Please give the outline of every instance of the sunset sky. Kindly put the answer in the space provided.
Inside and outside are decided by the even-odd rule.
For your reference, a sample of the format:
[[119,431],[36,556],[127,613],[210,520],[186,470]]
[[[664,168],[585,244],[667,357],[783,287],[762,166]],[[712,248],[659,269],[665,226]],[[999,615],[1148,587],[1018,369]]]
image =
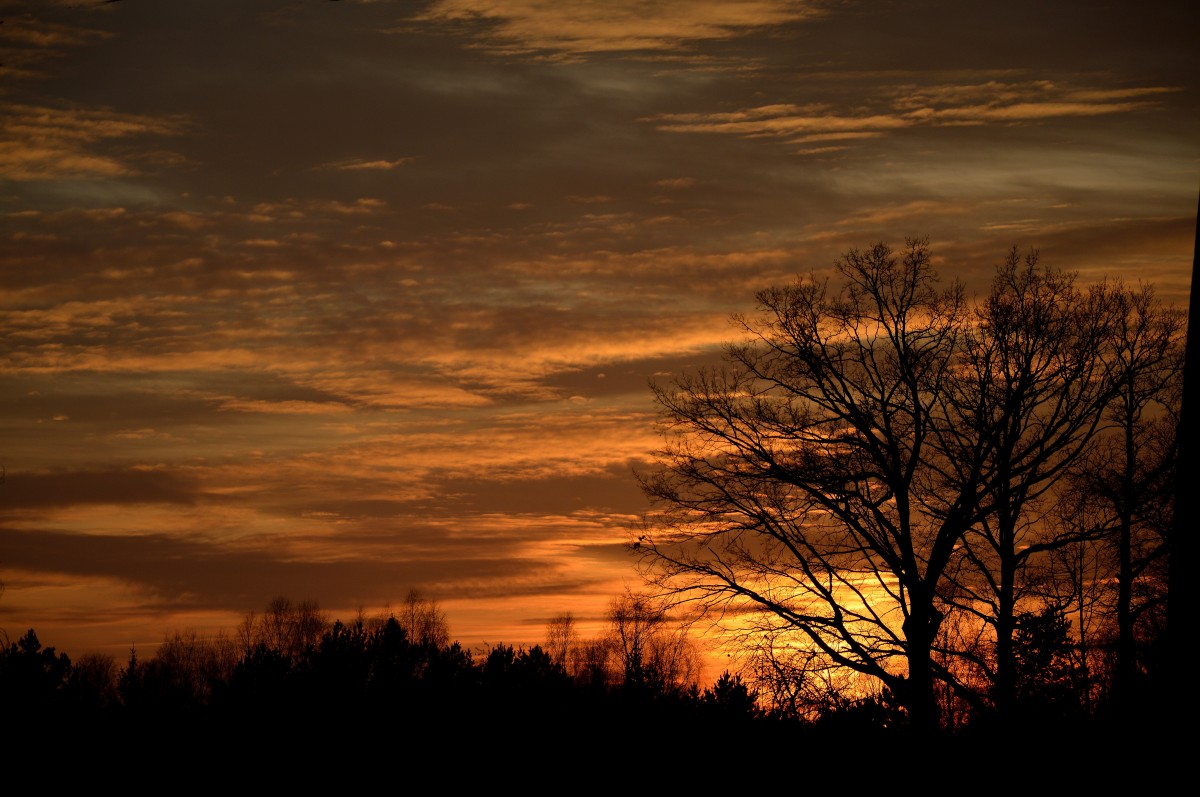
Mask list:
[[227,629],[277,595],[317,601],[334,619],[399,604],[413,587],[442,603],[453,637],[467,646],[540,643],[548,617],[570,610],[593,634],[611,597],[643,585],[625,543],[645,504],[634,477],[660,442],[649,382],[713,360],[736,332],[729,314],[753,309],[756,290],[829,267],[844,250],[928,235],[941,274],[980,292],[1009,247],[1036,248],[1047,265],[1154,284],[1164,301],[1187,304],[1200,186],[1200,17],[1191,2],[915,2],[736,0],[161,0],[0,2],[0,466],[0,630],[13,640],[32,627],[44,644],[70,653],[148,651],[172,631]]

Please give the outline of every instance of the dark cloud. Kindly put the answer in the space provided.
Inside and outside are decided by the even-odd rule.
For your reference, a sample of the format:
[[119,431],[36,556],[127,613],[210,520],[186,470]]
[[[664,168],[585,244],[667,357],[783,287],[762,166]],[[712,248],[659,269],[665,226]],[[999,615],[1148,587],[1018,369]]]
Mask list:
[[[391,560],[298,561],[289,557],[285,549],[274,551],[268,548],[244,550],[162,534],[131,536],[94,534],[84,535],[0,528],[0,552],[8,572],[29,571],[83,578],[115,579],[148,596],[147,610],[217,610],[239,612],[260,608],[276,595],[312,598],[327,606],[378,605],[402,600],[410,589],[420,589],[443,600],[510,593],[498,584],[551,567],[546,563],[464,557]],[[528,588],[516,587],[516,594]]]
[[13,468],[7,472],[0,496],[0,514],[13,510],[27,510],[35,508],[59,508],[82,504],[149,504],[160,503],[192,505],[201,497],[198,486],[193,479],[166,471],[119,469],[84,471],[64,471],[45,473],[26,473]]

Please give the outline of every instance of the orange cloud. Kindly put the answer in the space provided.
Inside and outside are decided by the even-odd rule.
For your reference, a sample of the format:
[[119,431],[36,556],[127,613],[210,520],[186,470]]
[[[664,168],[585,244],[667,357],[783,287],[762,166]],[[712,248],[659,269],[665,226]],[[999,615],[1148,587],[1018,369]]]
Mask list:
[[789,23],[815,16],[818,12],[811,3],[792,0],[668,0],[649,4],[632,0],[588,0],[566,4],[549,0],[521,0],[499,3],[489,0],[438,0],[416,20],[438,22],[490,22],[489,29],[480,37],[481,47],[511,54],[548,53],[557,58],[576,58],[598,53],[624,51],[675,52],[685,50],[690,42],[734,38],[764,27]]
[[[35,78],[43,75],[43,70],[37,66],[43,62],[50,62],[68,48],[79,46],[100,39],[109,38],[112,34],[104,31],[39,20],[29,14],[6,15],[0,28],[0,56],[6,78]],[[58,4],[65,4],[66,0],[58,0]]]
[[668,178],[656,181],[655,185],[662,188],[673,189],[682,189],[691,187],[695,185],[697,181],[693,178],[687,177],[682,177],[678,178]]
[[[644,119],[665,132],[729,134],[745,137],[789,137],[793,143],[878,138],[891,131],[921,125],[1008,123],[1123,113],[1154,107],[1151,98],[1177,89],[1158,87],[1112,90],[1066,88],[1043,80],[1011,85],[994,81],[980,84],[930,86],[915,90],[902,90],[890,100],[879,100],[892,106],[888,111],[862,114],[840,113],[825,105],[770,104],[730,112],[661,114]],[[802,150],[803,155],[831,151],[830,147]]]
[[94,151],[93,147],[106,140],[135,136],[177,134],[181,129],[184,121],[175,117],[166,118],[120,113],[111,110],[65,109],[15,104],[0,115],[0,178],[19,181],[60,179],[71,177],[111,177],[136,173],[137,169],[127,161]]
[[389,171],[413,161],[415,157],[403,157],[393,160],[357,160],[340,161],[324,164],[321,168],[345,171]]

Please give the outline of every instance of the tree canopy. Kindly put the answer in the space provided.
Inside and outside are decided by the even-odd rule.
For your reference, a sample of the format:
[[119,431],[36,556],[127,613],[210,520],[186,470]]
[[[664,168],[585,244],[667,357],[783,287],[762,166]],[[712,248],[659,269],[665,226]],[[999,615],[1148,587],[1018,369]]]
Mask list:
[[[1071,476],[1122,428],[1114,409],[1130,383],[1164,406],[1172,400],[1166,376],[1179,345],[1179,316],[1116,280],[1083,287],[1075,275],[1043,265],[1035,252],[1010,251],[996,269],[991,291],[978,300],[936,274],[927,240],[909,240],[898,253],[883,243],[844,254],[832,278],[810,275],[758,293],[758,313],[738,318],[746,339],[728,345],[722,367],[685,373],[653,389],[663,417],[665,442],[657,469],[642,476],[643,489],[656,504],[635,541],[650,580],[681,600],[714,612],[726,630],[767,644],[772,661],[802,662],[805,673],[840,668],[864,676],[854,689],[880,689],[914,727],[929,731],[945,725],[957,704],[972,714],[1011,715],[1030,661],[1030,625],[1047,611],[1064,616],[1072,605],[1044,584],[1052,554],[1073,545],[1095,544],[1105,536],[1100,526],[1055,523],[1049,510],[1070,495]],[[1130,323],[1154,326],[1154,334],[1130,335]]]

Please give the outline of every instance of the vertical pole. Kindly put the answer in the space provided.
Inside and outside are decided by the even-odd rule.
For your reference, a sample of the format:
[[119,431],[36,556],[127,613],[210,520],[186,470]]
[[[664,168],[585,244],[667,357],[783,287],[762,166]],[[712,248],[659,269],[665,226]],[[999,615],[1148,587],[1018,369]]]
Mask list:
[[1179,445],[1172,532],[1169,541],[1167,621],[1168,671],[1164,690],[1160,691],[1159,699],[1175,707],[1174,716],[1179,719],[1191,718],[1191,705],[1194,701],[1195,685],[1187,681],[1186,648],[1191,634],[1187,628],[1196,622],[1194,591],[1186,582],[1191,577],[1186,571],[1194,561],[1196,530],[1194,491],[1196,487],[1195,447],[1190,443],[1196,432],[1197,392],[1200,388],[1197,375],[1197,360],[1200,356],[1200,325],[1196,321],[1200,308],[1197,288],[1200,271],[1200,200],[1198,208],[1188,312],[1182,405],[1180,412]]

